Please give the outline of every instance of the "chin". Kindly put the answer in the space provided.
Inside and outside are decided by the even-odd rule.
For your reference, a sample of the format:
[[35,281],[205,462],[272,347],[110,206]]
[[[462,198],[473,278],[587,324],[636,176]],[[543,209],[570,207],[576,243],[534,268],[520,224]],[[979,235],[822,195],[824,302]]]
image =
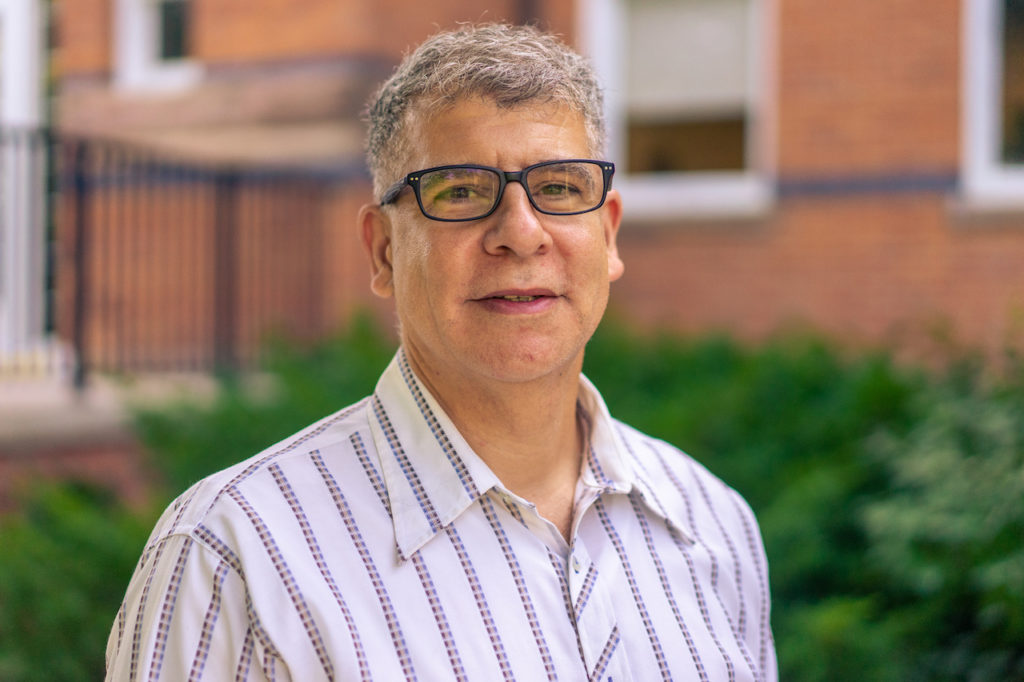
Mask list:
[[549,348],[540,348],[532,349],[524,344],[511,349],[503,350],[499,348],[481,360],[488,368],[488,373],[497,380],[509,382],[525,382],[562,375],[574,371],[578,373],[582,364],[582,348],[573,352],[561,351]]

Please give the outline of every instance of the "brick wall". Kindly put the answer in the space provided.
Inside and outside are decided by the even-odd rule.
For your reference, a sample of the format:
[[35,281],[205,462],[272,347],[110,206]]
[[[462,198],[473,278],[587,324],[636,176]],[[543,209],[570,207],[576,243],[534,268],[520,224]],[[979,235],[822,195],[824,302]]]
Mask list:
[[[740,221],[681,220],[651,226],[631,219],[628,205],[619,244],[628,268],[624,279],[613,286],[613,303],[642,322],[695,331],[719,329],[758,339],[792,323],[811,325],[857,343],[890,343],[919,348],[937,327],[992,351],[1018,338],[1024,290],[1024,214],[988,216],[968,213],[960,203],[961,0],[894,0],[854,3],[835,0],[777,0],[777,90],[771,97],[769,145],[776,150],[779,196],[766,216]],[[510,0],[480,4],[464,0],[348,2],[332,0],[197,0],[197,48],[212,74],[195,93],[161,99],[111,95],[102,76],[110,67],[110,0],[85,0],[61,5],[60,73],[68,86],[58,109],[63,120],[89,129],[142,130],[155,141],[174,140],[229,156],[233,146],[261,158],[284,158],[302,145],[288,131],[326,126],[310,146],[358,163],[359,131],[354,117],[369,91],[406,48],[437,28],[462,20],[516,19],[529,4],[539,8],[545,25],[573,38],[575,3]],[[358,190],[332,209],[329,271],[343,274],[344,286],[329,288],[322,305],[339,312],[369,300],[360,247],[351,241],[355,208],[365,195]],[[234,144],[229,131],[253,124],[253,134]]]
[[492,0],[470,3],[460,0],[434,0],[428,3],[411,3],[404,0],[380,0],[373,2],[339,2],[335,0],[251,0],[207,0],[197,3],[197,54],[205,61],[240,61],[276,59],[317,54],[380,54],[395,58],[438,26],[449,26],[458,21],[515,20],[519,12],[517,0]]
[[414,3],[403,0],[250,0],[193,0],[193,49],[206,74],[196,86],[180,91],[158,92],[116,90],[114,86],[115,0],[81,0],[60,3],[55,18],[57,39],[53,62],[56,77],[55,122],[63,130],[172,148],[209,159],[360,163],[362,131],[358,118],[373,88],[387,76],[405,51],[436,30],[468,21],[517,20],[529,12],[543,25],[571,38],[574,21],[572,0],[543,3],[526,0],[489,0],[483,3],[460,0]]
[[25,495],[41,480],[80,480],[111,491],[127,504],[142,507],[148,503],[157,478],[146,462],[141,446],[127,437],[120,437],[97,443],[88,442],[62,443],[48,441],[40,444],[14,444],[0,443],[0,513],[7,513],[17,509]]
[[779,0],[779,105],[778,158],[780,174],[890,172],[897,169],[956,168],[959,152],[960,0],[893,0],[849,3],[838,0]]
[[787,327],[816,327],[856,345],[888,344],[917,356],[931,349],[937,333],[951,333],[956,340],[998,352],[1007,342],[1022,347],[1024,317],[1024,220],[956,216],[945,197],[923,194],[903,196],[781,200],[773,216],[764,222],[655,228],[624,224],[619,245],[627,267],[624,278],[613,285],[612,304],[647,324],[697,332],[709,330],[729,331],[748,339],[760,339]]
[[[571,2],[525,3],[520,0],[487,0],[479,3],[462,0],[435,0],[428,3],[403,0],[347,1],[327,0],[193,0],[194,24],[193,44],[196,57],[206,64],[264,62],[337,55],[382,55],[392,60],[433,31],[460,22],[519,21],[528,5],[533,7],[543,25],[570,36],[574,22]],[[107,72],[112,68],[114,0],[65,0],[60,2],[55,16],[59,48],[56,61],[58,77]]]
[[72,74],[106,74],[111,68],[113,44],[113,3],[109,0],[62,0],[53,4],[55,10],[53,15],[55,43],[52,57],[55,74],[60,78]]
[[792,325],[812,326],[856,344],[886,344],[919,357],[927,353],[941,335],[997,353],[1007,345],[1024,346],[1024,214],[985,215],[968,213],[957,195],[960,148],[960,1],[897,0],[875,3],[847,3],[836,0],[779,0],[777,148],[780,197],[765,218],[738,222],[689,221],[657,226],[630,223],[628,206],[619,245],[627,266],[625,277],[613,286],[613,303],[645,323],[696,332],[715,328],[755,340]]

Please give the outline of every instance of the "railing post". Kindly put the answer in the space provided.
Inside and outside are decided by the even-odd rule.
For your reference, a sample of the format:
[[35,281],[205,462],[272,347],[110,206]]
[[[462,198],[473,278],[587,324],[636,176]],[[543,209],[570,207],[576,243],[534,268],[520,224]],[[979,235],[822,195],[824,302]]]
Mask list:
[[85,388],[89,366],[87,354],[88,350],[86,338],[88,291],[89,220],[89,196],[90,189],[87,172],[89,158],[87,144],[80,140],[73,145],[72,168],[74,247],[73,257],[74,279],[71,339],[74,352],[74,364],[72,378],[74,388],[80,391]]
[[59,144],[52,128],[47,127],[42,130],[42,143],[44,151],[43,161],[45,174],[44,199],[42,203],[44,232],[44,241],[44,329],[47,335],[55,335],[57,329],[56,312],[57,307],[56,296],[57,263],[56,256],[59,244],[56,223],[59,212],[59,168],[58,164]]
[[233,370],[238,364],[236,319],[237,210],[239,175],[235,169],[230,168],[217,173],[215,182],[213,283],[214,366],[216,370]]
[[523,24],[535,24],[540,20],[538,8],[538,3],[534,0],[518,0],[516,3],[518,18],[518,23]]

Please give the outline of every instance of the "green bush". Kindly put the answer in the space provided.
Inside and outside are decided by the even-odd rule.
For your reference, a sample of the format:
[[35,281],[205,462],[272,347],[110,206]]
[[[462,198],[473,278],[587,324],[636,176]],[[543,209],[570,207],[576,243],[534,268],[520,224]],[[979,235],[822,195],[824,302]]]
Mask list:
[[237,376],[225,376],[217,398],[212,405],[182,404],[138,414],[138,432],[148,446],[165,486],[155,496],[152,510],[127,510],[103,490],[75,482],[43,484],[26,494],[16,512],[0,516],[0,682],[97,680],[103,678],[106,641],[132,572],[160,510],[178,493],[202,476],[243,459],[301,427],[369,393],[395,348],[366,318],[359,317],[343,337],[301,352],[280,342],[270,350],[267,371],[272,378],[270,393],[249,390],[251,385]]
[[302,350],[281,341],[273,343],[266,354],[265,378],[269,378],[269,386],[253,391],[252,384],[236,374],[222,377],[218,398],[211,406],[188,403],[139,412],[136,419],[137,431],[154,456],[156,468],[162,472],[171,491],[181,492],[202,477],[249,457],[314,421],[372,393],[377,380],[395,352],[395,344],[376,328],[368,315],[355,316],[344,336]]
[[[792,335],[750,348],[724,337],[687,339],[665,334],[638,337],[610,318],[588,346],[585,371],[602,392],[615,416],[683,448],[745,494],[759,517],[769,557],[781,679],[794,682],[956,680],[989,681],[1024,680],[1024,370],[1012,362],[1000,383],[985,378],[977,364],[959,363],[943,374],[896,366],[885,353],[842,353],[819,337]],[[41,495],[23,515],[0,522],[0,679],[95,679],[106,634],[153,516],[135,519],[106,497],[73,488]],[[157,507],[200,477],[249,456],[303,426],[370,393],[395,346],[363,317],[342,338],[299,352],[279,343],[268,356],[269,389],[229,375],[212,405],[183,405],[139,414],[139,429],[168,485]]]
[[904,437],[878,437],[871,448],[891,473],[891,489],[864,508],[863,520],[871,538],[869,557],[899,599],[891,619],[905,622],[920,650],[917,680],[1024,680],[1024,414],[1021,402],[1012,394],[935,392],[922,396],[922,420]]
[[990,681],[1024,680],[1024,373],[1011,361],[1003,384],[986,381],[977,362],[956,361],[944,375],[897,368],[884,353],[845,357],[818,337],[792,336],[748,349],[723,337],[685,340],[665,334],[638,339],[613,323],[602,329],[588,348],[585,371],[601,389],[613,414],[688,451],[744,494],[758,514],[769,558],[781,679],[801,681],[955,680]]
[[0,516],[0,680],[64,681],[97,680],[103,677],[106,640],[135,563],[156,518],[155,514],[127,510],[105,491],[75,483],[42,484],[26,496],[19,513]]

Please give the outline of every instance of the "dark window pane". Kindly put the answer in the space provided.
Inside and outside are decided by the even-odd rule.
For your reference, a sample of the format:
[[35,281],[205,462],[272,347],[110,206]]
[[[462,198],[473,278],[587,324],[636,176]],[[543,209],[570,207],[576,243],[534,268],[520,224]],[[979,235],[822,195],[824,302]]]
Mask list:
[[633,119],[628,124],[628,169],[634,173],[702,171],[732,171],[745,169],[745,141],[746,121],[743,116],[732,118],[719,118],[708,120],[644,121]]
[[158,4],[158,9],[160,48],[160,59],[165,60],[179,59],[188,56],[189,8],[187,0],[161,0]]
[[1004,0],[1004,8],[1002,64],[1003,77],[1002,88],[1002,158],[1005,163],[1024,164],[1024,0]]

